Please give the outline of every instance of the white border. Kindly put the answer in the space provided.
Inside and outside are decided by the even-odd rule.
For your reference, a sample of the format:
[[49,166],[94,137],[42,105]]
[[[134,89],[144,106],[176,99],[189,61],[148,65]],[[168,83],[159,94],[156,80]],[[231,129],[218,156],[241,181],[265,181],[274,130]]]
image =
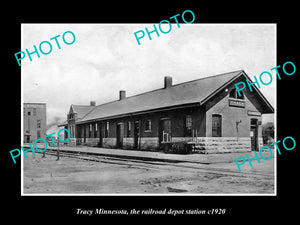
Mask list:
[[[23,119],[24,119],[23,112],[23,102],[24,98],[23,93],[23,82],[22,69],[22,65],[21,67],[21,106],[20,104],[21,110],[21,141],[20,146],[23,146],[24,140],[23,141],[24,136],[24,132],[23,134],[24,129],[23,128],[24,124]],[[24,188],[23,190],[24,185],[23,172],[23,154],[21,154],[21,196],[25,196],[28,194],[24,194]],[[23,26],[21,23],[21,49],[24,49],[23,40]],[[21,152],[21,149],[20,150]]]

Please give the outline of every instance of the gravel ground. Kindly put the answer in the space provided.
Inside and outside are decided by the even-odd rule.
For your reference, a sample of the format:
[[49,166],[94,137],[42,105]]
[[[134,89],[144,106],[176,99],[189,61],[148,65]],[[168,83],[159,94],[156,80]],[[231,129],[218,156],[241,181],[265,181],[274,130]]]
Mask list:
[[[23,193],[26,194],[245,194],[274,194],[274,184],[273,167],[274,159],[263,161],[259,164],[253,161],[253,168],[247,163],[241,167],[243,171],[238,174],[251,173],[253,176],[239,176],[229,175],[225,173],[209,173],[202,170],[192,169],[180,170],[168,165],[162,165],[140,166],[140,164],[121,165],[117,164],[94,162],[65,157],[61,157],[60,161],[56,161],[56,156],[48,155],[44,159],[39,155],[28,154],[28,159],[23,159],[24,167],[23,181],[24,181]],[[228,163],[215,163],[208,165],[197,165],[201,169],[216,169],[237,172],[237,168],[234,162]],[[259,176],[254,174],[266,174],[269,176]]]

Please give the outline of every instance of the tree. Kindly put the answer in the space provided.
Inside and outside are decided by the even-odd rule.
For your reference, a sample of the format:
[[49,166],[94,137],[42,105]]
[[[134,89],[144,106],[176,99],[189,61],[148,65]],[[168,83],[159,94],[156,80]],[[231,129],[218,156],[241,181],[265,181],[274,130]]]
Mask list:
[[274,124],[273,122],[269,122],[267,123],[262,125],[262,132],[263,140],[264,144],[267,144],[270,139],[274,140]]

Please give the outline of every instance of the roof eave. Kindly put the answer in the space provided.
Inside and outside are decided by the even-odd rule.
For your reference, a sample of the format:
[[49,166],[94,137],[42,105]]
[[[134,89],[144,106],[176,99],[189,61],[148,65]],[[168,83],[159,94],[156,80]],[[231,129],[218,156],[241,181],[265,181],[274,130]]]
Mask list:
[[201,101],[200,102],[201,105],[203,105],[208,101],[215,95],[223,88],[234,80],[239,76],[242,74],[245,74],[244,70],[240,70],[240,72],[232,78],[223,84],[217,89]]
[[200,106],[200,102],[194,102],[192,103],[184,104],[173,106],[160,108],[148,110],[140,111],[129,113],[121,114],[113,116],[99,118],[87,120],[81,121],[76,121],[76,124],[82,124],[91,122],[107,120],[112,119],[121,118],[123,117],[134,116],[148,113],[152,113],[161,111],[178,109],[187,107],[191,107]]
[[[251,80],[245,72],[244,70],[241,70],[238,74],[229,80],[217,89],[203,100],[199,103],[202,105],[204,104],[220,91],[222,89],[227,85],[229,84],[238,77],[242,75],[246,77],[246,79],[247,79],[252,82]],[[269,113],[274,113],[274,109],[272,105],[269,102],[259,90],[255,85],[253,87],[261,98],[263,99],[267,106],[268,110],[266,110],[263,112],[264,114]]]
[[[270,102],[269,102],[259,90],[256,86],[257,85],[253,85],[253,87],[261,98],[263,99],[267,106],[267,111],[266,109],[263,113],[262,111],[263,114],[270,113],[274,113],[274,109]],[[252,82],[250,83],[254,83],[252,81],[244,71],[243,75],[250,81]]]

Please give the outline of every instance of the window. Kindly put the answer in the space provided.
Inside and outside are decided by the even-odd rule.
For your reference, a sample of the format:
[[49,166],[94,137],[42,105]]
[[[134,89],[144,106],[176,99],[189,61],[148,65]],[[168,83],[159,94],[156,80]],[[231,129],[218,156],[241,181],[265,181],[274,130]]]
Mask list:
[[37,138],[41,138],[41,131],[39,130],[37,130]]
[[30,110],[27,114],[29,117],[31,114]]
[[151,131],[151,120],[146,120],[145,127],[145,131]]
[[92,124],[89,124],[89,136],[91,139],[92,135]]
[[244,99],[244,95],[242,91],[239,91],[240,95],[237,93],[236,89],[232,89],[230,92],[229,97],[231,98],[240,99]]
[[33,108],[33,116],[36,116],[36,108]]
[[41,120],[37,120],[37,128],[41,128]]
[[192,136],[192,119],[191,115],[186,115],[185,120],[185,126],[186,136]]
[[250,121],[250,125],[253,126],[257,126],[258,122],[258,120],[256,119],[251,119]]
[[191,115],[186,115],[186,127],[187,129],[191,129],[192,127],[192,119]]
[[107,138],[109,134],[109,122],[106,122],[105,136],[105,138]]
[[98,135],[98,123],[95,123],[94,126],[94,130],[95,128],[94,133],[94,137],[95,139]]
[[130,137],[131,133],[131,122],[127,122],[127,137]]
[[213,114],[212,117],[212,137],[220,137],[222,136],[221,132],[222,128],[222,116],[217,114]]

